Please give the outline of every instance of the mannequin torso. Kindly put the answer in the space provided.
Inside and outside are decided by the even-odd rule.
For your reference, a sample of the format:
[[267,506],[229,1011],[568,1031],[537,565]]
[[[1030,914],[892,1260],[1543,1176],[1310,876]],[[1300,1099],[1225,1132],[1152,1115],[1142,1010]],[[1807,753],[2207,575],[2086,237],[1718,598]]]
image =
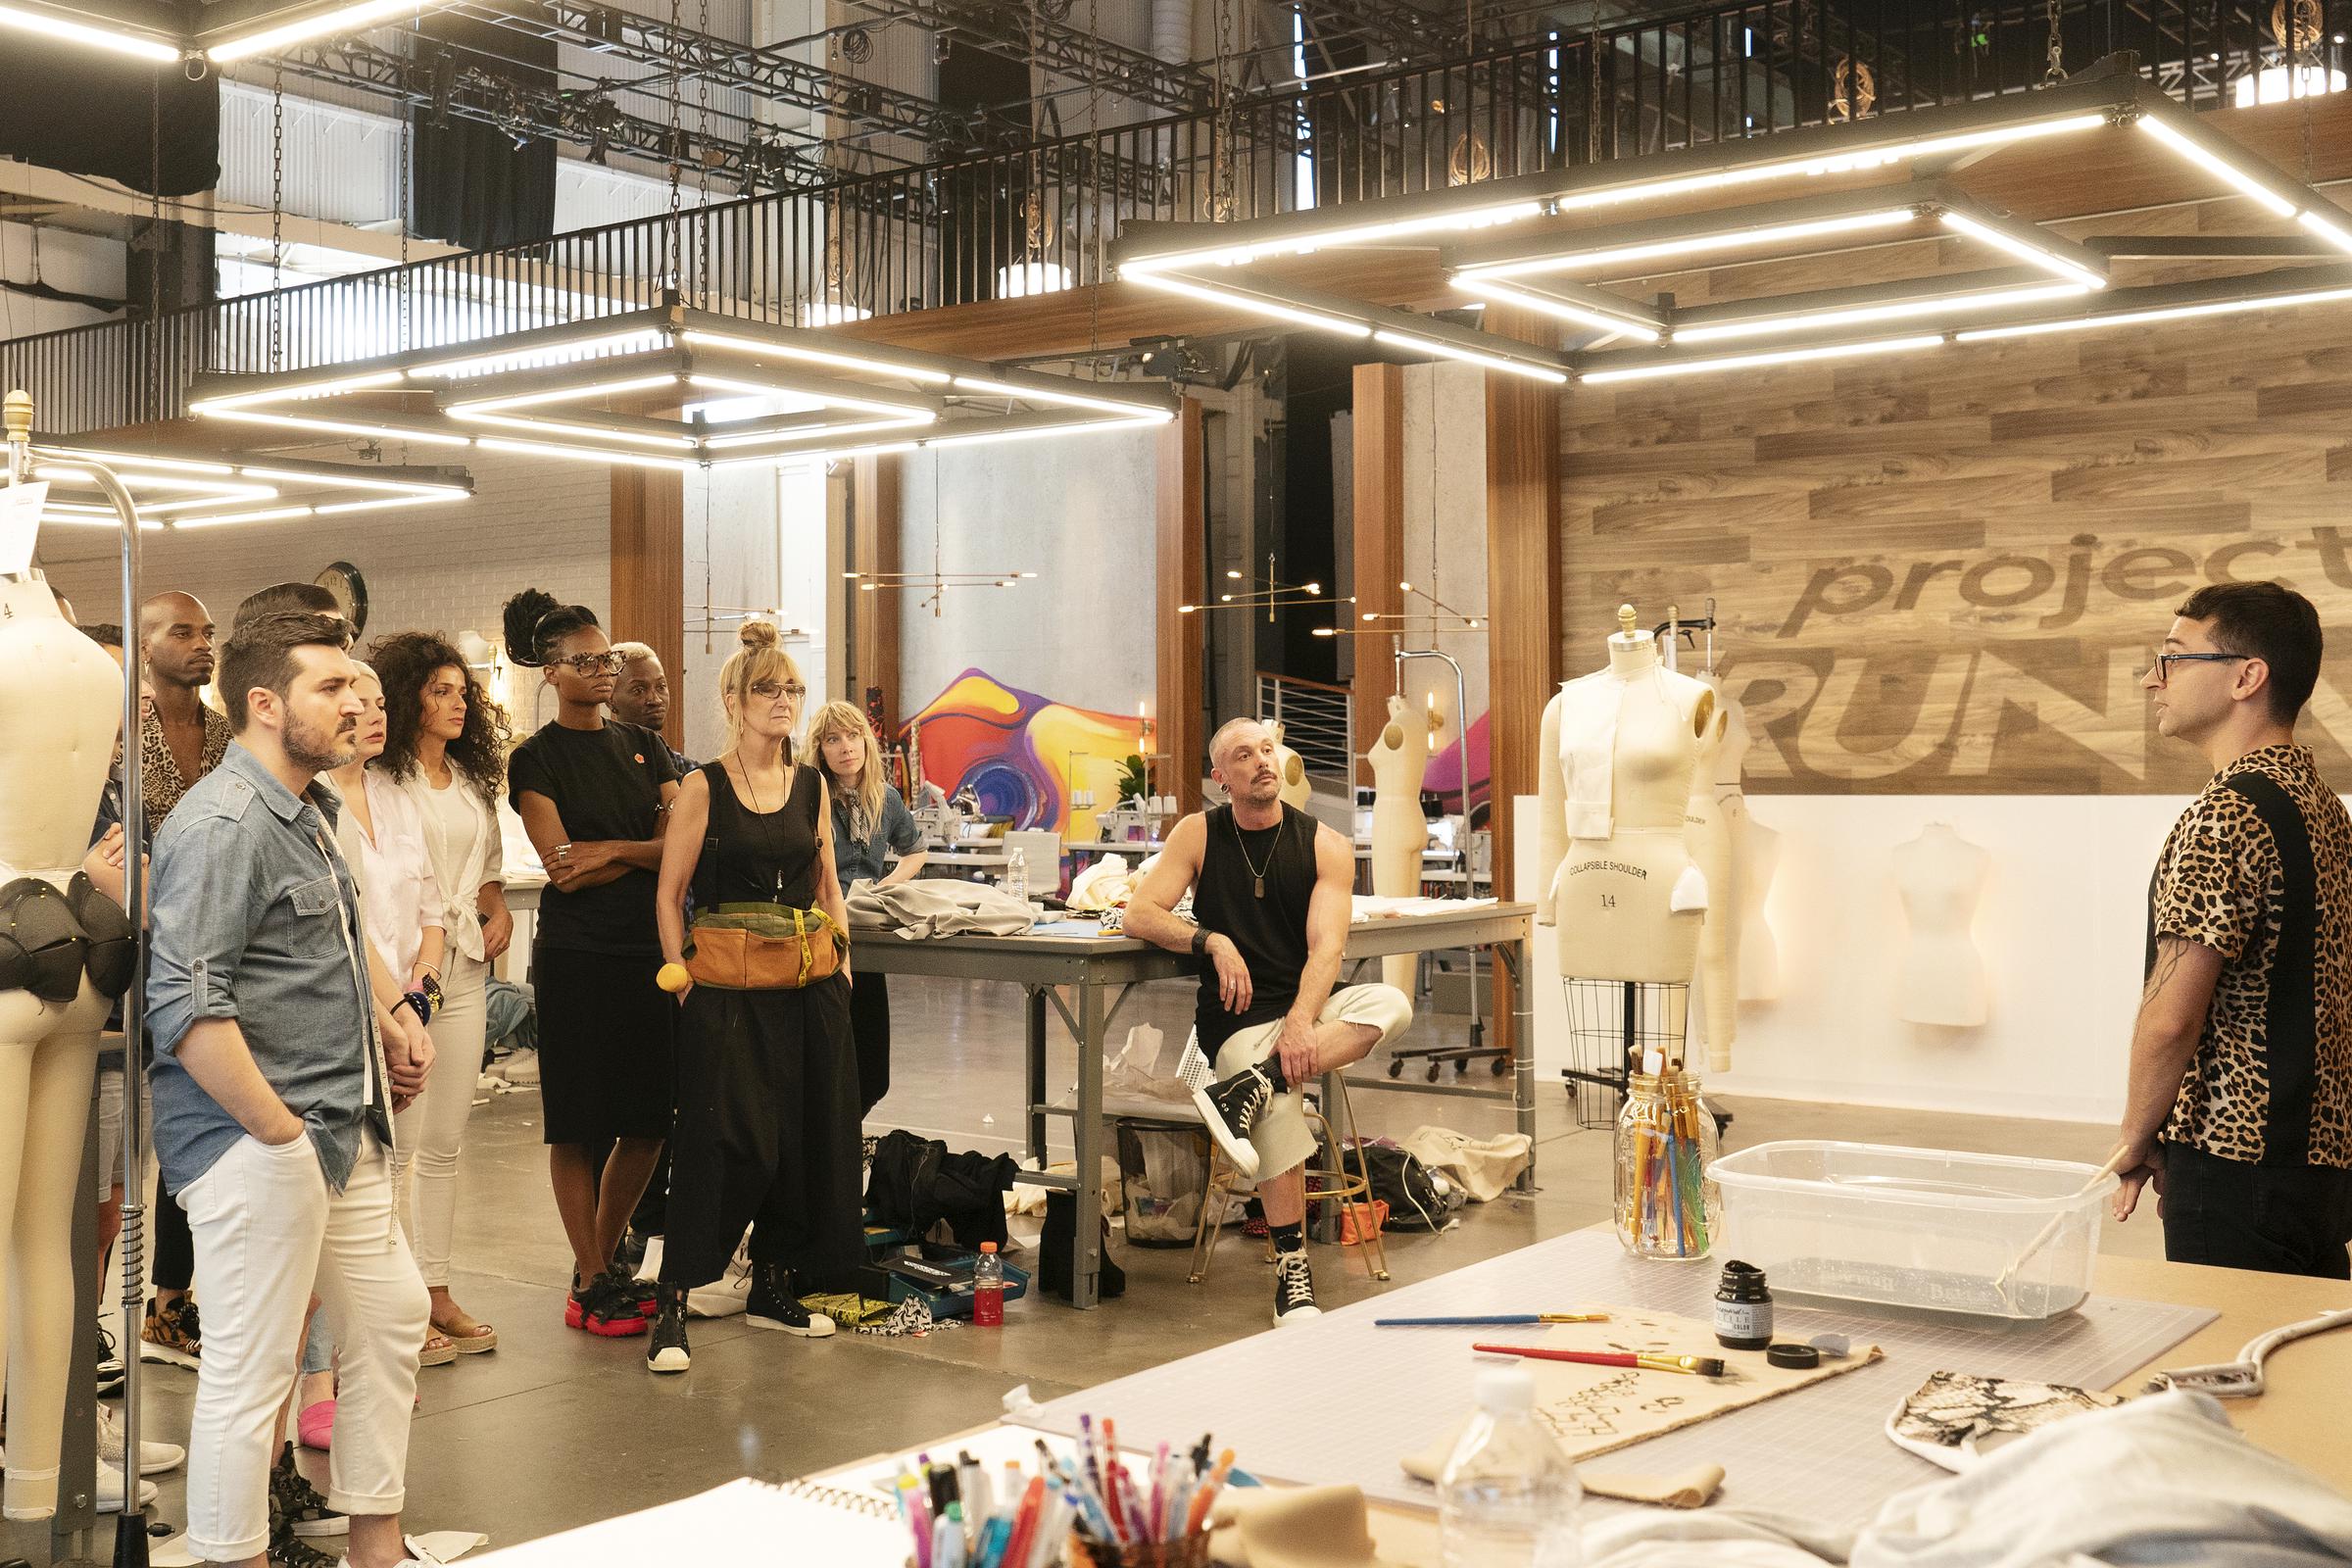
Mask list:
[[1280,799],[1284,804],[1305,811],[1312,798],[1312,787],[1299,755],[1284,743],[1284,726],[1278,723],[1273,726],[1277,745],[1277,755],[1282,780]]
[[[1399,694],[1389,698],[1389,721],[1367,755],[1375,779],[1370,864],[1373,893],[1383,897],[1409,897],[1419,893],[1423,852],[1428,842],[1429,826],[1420,805],[1420,793],[1427,769],[1430,733],[1426,719]],[[1418,961],[1411,955],[1383,958],[1383,980],[1409,996],[1414,994]]]
[[1707,675],[1698,677],[1716,697],[1716,714],[1701,739],[1700,757],[1686,819],[1690,850],[1708,882],[1709,901],[1701,932],[1698,965],[1700,999],[1709,1071],[1729,1070],[1738,1018],[1738,952],[1740,944],[1740,837],[1746,822],[1736,759],[1727,760],[1738,722],[1740,753],[1745,752],[1745,732],[1738,705],[1723,698],[1720,677]]
[[1970,1028],[1985,1022],[1987,999],[1984,965],[1970,936],[1975,908],[1991,857],[1985,851],[1963,840],[1949,824],[1932,822],[1917,838],[1893,851],[1894,878],[1911,926],[1911,940],[1897,977],[1897,1014],[1909,1022]]
[[[1545,897],[1538,917],[1558,926],[1561,974],[1570,977],[1684,985],[1692,976],[1706,899],[1705,882],[1686,840],[1686,819],[1702,739],[1714,719],[1714,694],[1698,681],[1664,669],[1648,635],[1633,632],[1609,639],[1609,670],[1568,684],[1546,709],[1539,751],[1543,762]],[[1607,820],[1605,838],[1569,837],[1570,775],[1588,775],[1598,760],[1579,752],[1594,742],[1579,718],[1606,710],[1615,704],[1608,744],[1609,801],[1604,814],[1583,804],[1582,820]]]
[[1735,798],[1743,847],[1737,884],[1740,914],[1737,956],[1739,999],[1744,1002],[1777,1000],[1780,992],[1777,941],[1763,911],[1781,851],[1781,834],[1749,815],[1743,795]]

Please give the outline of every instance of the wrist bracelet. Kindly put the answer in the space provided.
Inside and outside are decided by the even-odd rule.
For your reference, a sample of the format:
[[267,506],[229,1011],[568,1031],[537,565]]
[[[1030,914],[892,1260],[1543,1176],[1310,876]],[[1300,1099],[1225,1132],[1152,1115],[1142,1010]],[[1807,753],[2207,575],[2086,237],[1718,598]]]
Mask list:
[[1207,943],[1211,934],[1204,929],[1197,929],[1191,941],[1191,954],[1197,957],[1202,957],[1206,956]]

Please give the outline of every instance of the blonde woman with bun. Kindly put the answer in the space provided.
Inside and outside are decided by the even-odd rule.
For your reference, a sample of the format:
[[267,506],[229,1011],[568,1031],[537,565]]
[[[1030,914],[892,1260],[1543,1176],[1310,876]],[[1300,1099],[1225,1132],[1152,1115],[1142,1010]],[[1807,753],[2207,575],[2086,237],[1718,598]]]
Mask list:
[[799,1304],[804,1291],[851,1289],[863,1257],[858,1081],[850,1026],[851,971],[847,953],[838,974],[796,989],[719,989],[681,976],[687,946],[685,904],[690,891],[698,910],[749,903],[820,909],[847,932],[848,915],[833,857],[832,810],[820,771],[797,760],[793,740],[808,687],[772,624],[755,620],[742,626],[741,645],[719,671],[719,689],[731,739],[726,753],[686,776],[663,844],[657,910],[666,981],[679,978],[675,1120],[659,1308],[648,1347],[647,1367],[660,1374],[689,1369],[683,1303],[687,1291],[721,1278],[748,1224],[753,1275],[746,1319],[754,1326],[810,1339],[832,1335],[834,1323]]
[[[869,879],[885,886],[913,878],[927,858],[918,851],[922,836],[897,790],[885,781],[879,745],[865,714],[852,704],[837,701],[820,708],[808,729],[809,748],[830,793],[836,867],[845,889]],[[851,1020],[858,1070],[861,1116],[869,1114],[887,1093],[890,1080],[890,1011],[885,977],[877,972],[860,977],[853,987]],[[887,861],[894,852],[900,858],[894,869]]]

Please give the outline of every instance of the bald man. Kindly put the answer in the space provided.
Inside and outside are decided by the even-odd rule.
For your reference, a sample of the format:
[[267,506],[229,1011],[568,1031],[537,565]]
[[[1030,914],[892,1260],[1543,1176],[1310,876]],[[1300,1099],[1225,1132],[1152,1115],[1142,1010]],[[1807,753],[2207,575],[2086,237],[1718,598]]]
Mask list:
[[[142,604],[139,631],[147,694],[141,727],[142,793],[150,842],[190,787],[221,761],[232,734],[224,717],[203,704],[198,693],[214,677],[216,630],[208,609],[191,594],[166,591]],[[146,1357],[193,1367],[201,1357],[201,1326],[194,1300],[187,1294],[193,1275],[193,1250],[184,1213],[175,1202],[156,1204],[152,1279],[156,1289],[140,1331]]]

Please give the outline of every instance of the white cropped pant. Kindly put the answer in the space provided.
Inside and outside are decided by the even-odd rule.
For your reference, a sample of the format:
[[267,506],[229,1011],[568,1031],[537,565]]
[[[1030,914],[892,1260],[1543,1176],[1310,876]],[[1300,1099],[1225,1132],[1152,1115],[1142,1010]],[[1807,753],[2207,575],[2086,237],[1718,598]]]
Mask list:
[[295,1378],[305,1313],[314,1289],[331,1324],[341,1359],[330,1463],[329,1507],[353,1515],[397,1514],[403,1506],[410,1425],[429,1298],[393,1218],[390,1160],[372,1134],[364,1134],[360,1157],[342,1194],[329,1189],[309,1136],[274,1148],[246,1135],[180,1195],[194,1241],[196,1292],[204,1304],[204,1348],[189,1439],[186,1544],[201,1560],[227,1561],[259,1555],[269,1544],[268,1490],[276,1414]]
[[[1261,1181],[1303,1164],[1316,1146],[1307,1124],[1299,1086],[1295,1085],[1286,1093],[1275,1097],[1252,1124],[1250,1141],[1259,1155]],[[1411,1004],[1405,994],[1393,986],[1373,983],[1335,990],[1317,1018],[1320,1025],[1341,1022],[1368,1025],[1381,1031],[1373,1050],[1394,1040],[1411,1023]],[[1219,1048],[1213,1068],[1220,1081],[1275,1054],[1283,1028],[1281,1019],[1237,1032]]]
[[478,1078],[485,1041],[488,965],[453,954],[444,990],[444,1005],[428,1025],[436,1058],[422,1093],[395,1120],[399,1157],[394,1170],[399,1217],[425,1284],[432,1289],[449,1285],[457,1198],[457,1166]]

